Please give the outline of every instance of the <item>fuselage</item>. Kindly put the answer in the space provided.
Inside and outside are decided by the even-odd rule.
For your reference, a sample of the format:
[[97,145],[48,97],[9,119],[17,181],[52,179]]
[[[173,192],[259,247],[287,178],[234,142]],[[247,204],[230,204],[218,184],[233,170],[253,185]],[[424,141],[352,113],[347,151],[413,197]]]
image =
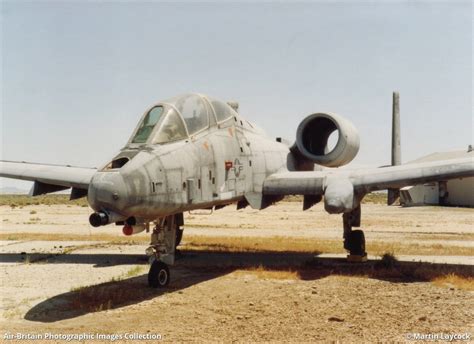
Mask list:
[[92,208],[97,211],[113,212],[126,218],[134,216],[150,221],[161,217],[190,210],[206,208],[241,201],[249,194],[262,192],[263,182],[267,176],[276,172],[288,169],[293,162],[288,146],[270,138],[260,129],[243,118],[233,110],[226,120],[217,121],[216,106],[207,114],[215,117],[209,121],[209,125],[183,139],[170,142],[153,144],[149,142],[137,144],[130,141],[113,160],[115,164],[109,164],[95,174],[90,184],[88,195],[88,200]]

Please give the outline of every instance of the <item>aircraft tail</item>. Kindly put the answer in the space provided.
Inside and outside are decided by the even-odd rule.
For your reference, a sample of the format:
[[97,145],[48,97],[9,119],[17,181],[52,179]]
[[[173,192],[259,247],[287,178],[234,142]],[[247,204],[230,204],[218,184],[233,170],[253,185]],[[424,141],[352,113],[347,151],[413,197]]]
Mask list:
[[[393,92],[392,111],[392,133],[391,156],[391,165],[394,166],[401,165],[401,149],[400,126],[400,117],[399,92]],[[394,204],[399,197],[400,191],[399,189],[388,189],[387,204],[390,205]]]

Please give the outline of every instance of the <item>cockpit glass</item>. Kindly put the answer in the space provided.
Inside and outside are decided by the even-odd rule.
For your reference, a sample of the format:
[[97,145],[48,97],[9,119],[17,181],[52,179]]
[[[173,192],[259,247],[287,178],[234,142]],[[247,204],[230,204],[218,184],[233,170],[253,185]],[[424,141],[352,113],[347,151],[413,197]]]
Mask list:
[[159,121],[162,116],[163,112],[163,106],[156,106],[149,111],[144,118],[137,131],[133,139],[132,138],[132,143],[144,143],[147,141],[155,126]]
[[191,94],[192,95],[186,95],[179,98],[173,104],[182,116],[185,122],[188,129],[189,134],[191,135],[209,126],[208,111],[208,106],[200,96]]
[[186,130],[183,122],[181,118],[178,114],[174,109],[170,108],[166,113],[163,120],[154,137],[152,141],[153,144],[157,144],[166,143],[178,140],[185,139],[187,136]]
[[237,116],[236,112],[228,105],[218,100],[212,99],[210,99],[212,106],[214,109],[216,116],[218,122],[220,122],[228,119],[234,116]]

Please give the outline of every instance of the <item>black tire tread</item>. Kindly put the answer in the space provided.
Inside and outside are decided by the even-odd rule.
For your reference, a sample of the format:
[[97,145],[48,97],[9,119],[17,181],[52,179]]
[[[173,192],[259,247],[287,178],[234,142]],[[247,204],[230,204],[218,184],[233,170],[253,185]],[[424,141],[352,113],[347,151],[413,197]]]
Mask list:
[[350,254],[353,255],[360,255],[362,256],[366,254],[365,249],[365,236],[363,231],[361,230],[353,230],[350,235],[348,245]]
[[[164,263],[160,261],[154,261],[151,266],[148,275],[148,283],[150,287],[155,288],[160,288],[165,287],[169,284],[170,280],[170,274],[168,266]],[[161,270],[165,269],[168,278],[164,284],[160,284],[159,279],[159,274]]]

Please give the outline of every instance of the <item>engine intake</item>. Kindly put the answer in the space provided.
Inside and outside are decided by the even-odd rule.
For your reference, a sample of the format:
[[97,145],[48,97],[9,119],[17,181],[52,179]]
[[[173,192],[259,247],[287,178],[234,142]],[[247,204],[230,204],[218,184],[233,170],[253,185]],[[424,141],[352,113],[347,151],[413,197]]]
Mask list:
[[[344,165],[352,161],[357,154],[359,149],[359,136],[357,130],[351,122],[336,114],[328,113],[315,113],[305,118],[298,127],[297,132],[296,142],[292,148],[293,151],[297,151],[299,158],[328,167],[336,167]],[[338,134],[338,138],[334,148],[330,149],[328,145],[329,138],[336,130]]]

